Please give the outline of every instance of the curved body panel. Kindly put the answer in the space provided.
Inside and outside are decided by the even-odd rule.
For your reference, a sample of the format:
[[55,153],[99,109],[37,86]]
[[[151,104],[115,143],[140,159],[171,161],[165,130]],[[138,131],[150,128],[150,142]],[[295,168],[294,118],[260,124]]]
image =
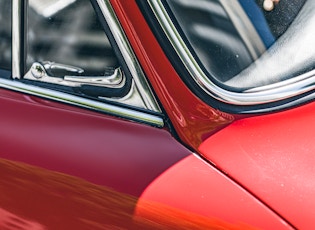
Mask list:
[[150,184],[141,196],[137,204],[136,215],[152,221],[158,221],[164,224],[167,229],[270,229],[291,229],[290,225],[285,222],[276,214],[246,191],[226,177],[219,171],[205,163],[195,156],[188,156],[170,168],[162,174],[154,181]]
[[199,150],[205,157],[232,178],[282,216],[293,224],[297,229],[311,229],[315,227],[315,223],[314,219],[315,213],[315,184],[314,179],[315,171],[314,164],[315,166],[314,127],[315,123],[314,114],[315,103],[311,103],[297,108],[279,113],[249,118],[237,121],[214,135],[201,144]]
[[234,116],[225,113],[211,107],[194,95],[184,83],[164,53],[153,34],[138,7],[135,1],[110,0],[112,4],[129,40],[132,45],[141,65],[166,112],[181,140],[187,145],[195,149],[198,147],[201,142],[215,131],[230,123],[234,120]]
[[239,186],[202,160],[196,157],[169,135],[167,131],[106,116],[34,97],[1,90],[0,103],[5,109],[1,113],[1,127],[0,137],[1,141],[0,164],[1,176],[0,185],[1,191],[0,206],[6,217],[0,224],[12,224],[16,219],[43,229],[67,229],[75,227],[77,229],[105,229],[109,226],[118,226],[129,229],[162,229],[168,226],[172,229],[196,226],[200,229],[205,226],[233,226],[236,230],[245,227],[267,228],[274,225],[279,229],[290,229],[289,225]]

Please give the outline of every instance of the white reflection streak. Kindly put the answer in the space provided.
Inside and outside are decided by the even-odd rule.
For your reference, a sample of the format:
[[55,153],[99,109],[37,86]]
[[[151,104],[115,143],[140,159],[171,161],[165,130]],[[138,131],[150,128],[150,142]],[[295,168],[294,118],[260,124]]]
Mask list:
[[29,5],[39,14],[47,18],[52,16],[61,10],[65,8],[76,1],[77,0],[29,0]]

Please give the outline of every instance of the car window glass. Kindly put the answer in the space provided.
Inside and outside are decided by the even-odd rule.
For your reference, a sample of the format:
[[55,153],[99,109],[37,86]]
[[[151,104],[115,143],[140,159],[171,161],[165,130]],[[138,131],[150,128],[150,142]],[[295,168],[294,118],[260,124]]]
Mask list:
[[29,0],[27,35],[27,59],[26,68],[29,69],[34,62],[54,62],[77,67],[83,70],[75,73],[75,74],[100,76],[104,75],[107,67],[117,68],[118,62],[100,22],[98,20],[90,1],[84,0],[44,0]]
[[11,1],[4,0],[0,0],[0,69],[5,70],[11,70],[11,7]]
[[0,0],[0,83],[2,87],[19,92],[36,96],[97,111],[119,117],[151,124],[155,126],[163,126],[163,120],[155,113],[161,111],[129,42],[109,1],[81,0]]
[[[176,21],[177,25],[190,48],[209,76],[220,83],[224,83],[241,72],[253,63],[273,45],[286,31],[299,12],[306,0],[296,0],[290,1],[280,0],[240,0],[236,1],[222,0],[198,0],[194,1],[184,0],[165,0]],[[265,5],[270,3],[273,4],[269,8]]]
[[122,70],[101,22],[96,13],[91,2],[87,0],[29,0],[27,12],[26,41],[26,59],[25,74],[22,80],[25,83],[68,93],[102,101],[108,99],[125,97],[131,89],[131,78],[127,77]]

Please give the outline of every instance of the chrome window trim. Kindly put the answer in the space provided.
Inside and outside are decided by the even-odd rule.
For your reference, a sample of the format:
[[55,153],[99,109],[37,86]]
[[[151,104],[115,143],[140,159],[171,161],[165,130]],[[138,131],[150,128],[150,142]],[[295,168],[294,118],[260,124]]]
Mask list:
[[236,92],[227,90],[220,87],[210,80],[203,71],[197,62],[177,30],[166,10],[161,0],[147,0],[151,9],[171,44],[187,70],[193,79],[201,88],[205,92],[212,97],[224,103],[235,105],[256,105],[265,104],[291,98],[298,95],[308,92],[315,89],[315,70],[309,72],[287,80],[261,87],[252,88],[241,92]]
[[54,100],[55,101],[66,103],[72,105],[78,106],[96,111],[101,112],[112,115],[127,119],[145,123],[157,127],[164,127],[164,122],[161,116],[148,113],[127,108],[112,104],[100,102],[80,97],[65,93],[43,88],[37,86],[27,85],[23,83],[16,81],[8,80],[0,78],[0,87],[32,95]]
[[[53,90],[27,84],[13,80],[9,80],[0,78],[0,87],[3,88],[12,90],[61,102],[89,109],[123,118],[143,123],[162,128],[164,125],[163,115],[161,114],[161,110],[146,80],[143,72],[130,45],[108,0],[97,0],[98,5],[102,8],[102,14],[107,13],[104,17],[107,22],[120,49],[138,89],[141,93],[142,98],[147,108],[149,109],[148,112],[121,106],[109,103],[97,101]],[[27,0],[13,0],[12,5],[12,56],[12,78],[18,79],[22,76],[21,61],[24,59],[21,45],[24,38],[24,34],[22,26],[23,18],[23,9],[22,4],[27,2]]]
[[22,58],[21,49],[22,49],[21,44],[21,34],[23,33],[22,28],[22,17],[21,13],[22,9],[22,1],[24,0],[13,0],[12,3],[12,78],[16,79],[20,79],[21,77],[21,67],[20,63],[22,62]]
[[97,3],[102,12],[104,18],[107,23],[112,34],[122,55],[131,74],[135,82],[137,89],[138,89],[147,108],[157,112],[162,112],[158,104],[155,99],[147,81],[138,61],[130,45],[126,36],[123,31],[122,27],[121,27],[118,19],[111,5],[109,0],[96,0]]

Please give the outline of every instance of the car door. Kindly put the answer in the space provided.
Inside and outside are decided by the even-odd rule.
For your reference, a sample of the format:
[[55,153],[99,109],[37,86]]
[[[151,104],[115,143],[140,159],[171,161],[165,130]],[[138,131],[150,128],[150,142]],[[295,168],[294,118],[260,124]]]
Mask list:
[[[109,226],[129,227],[136,202],[142,191],[153,179],[175,162],[187,156],[189,152],[174,140],[164,128],[164,123],[161,111],[126,40],[120,28],[114,28],[119,39],[112,37],[112,46],[104,31],[110,29],[103,18],[99,18],[100,10],[96,2],[84,1],[30,1],[1,1],[1,35],[0,82],[1,125],[0,137],[1,173],[0,224],[1,228],[19,227],[23,229],[105,229]],[[110,25],[118,27],[119,23],[115,21]]]

